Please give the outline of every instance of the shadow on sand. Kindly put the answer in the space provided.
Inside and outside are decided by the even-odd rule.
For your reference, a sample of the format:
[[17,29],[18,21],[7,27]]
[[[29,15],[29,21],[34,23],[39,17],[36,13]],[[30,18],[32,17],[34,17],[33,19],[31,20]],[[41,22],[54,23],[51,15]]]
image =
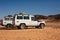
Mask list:
[[39,28],[32,27],[30,28],[21,29],[15,28],[12,29],[0,28],[0,30],[23,30],[27,29],[25,30],[30,29],[41,29]]

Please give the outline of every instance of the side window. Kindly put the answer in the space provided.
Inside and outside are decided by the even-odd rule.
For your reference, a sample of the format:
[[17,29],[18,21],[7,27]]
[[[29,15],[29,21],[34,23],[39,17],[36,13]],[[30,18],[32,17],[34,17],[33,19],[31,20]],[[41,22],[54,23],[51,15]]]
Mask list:
[[29,16],[24,16],[24,19],[29,19]]
[[13,18],[10,18],[10,20],[13,20]]
[[23,19],[23,17],[21,16],[17,16],[17,19]]

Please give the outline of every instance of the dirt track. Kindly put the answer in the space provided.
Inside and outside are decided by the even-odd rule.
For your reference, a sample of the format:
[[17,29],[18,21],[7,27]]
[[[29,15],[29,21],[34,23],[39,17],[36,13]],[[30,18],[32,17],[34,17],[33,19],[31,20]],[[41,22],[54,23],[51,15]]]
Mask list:
[[[30,28],[30,29],[19,30],[15,29],[17,30],[4,30],[6,29],[0,30],[0,40],[60,40],[60,24],[58,23],[48,23],[46,27],[44,29],[40,29],[32,28],[34,29]],[[2,27],[1,25],[0,27]]]

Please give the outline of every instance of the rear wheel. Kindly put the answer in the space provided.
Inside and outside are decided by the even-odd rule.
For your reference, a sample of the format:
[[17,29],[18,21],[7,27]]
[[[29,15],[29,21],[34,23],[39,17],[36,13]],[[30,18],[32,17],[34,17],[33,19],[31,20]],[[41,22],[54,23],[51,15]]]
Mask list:
[[27,26],[25,24],[21,24],[20,27],[20,29],[23,29]]

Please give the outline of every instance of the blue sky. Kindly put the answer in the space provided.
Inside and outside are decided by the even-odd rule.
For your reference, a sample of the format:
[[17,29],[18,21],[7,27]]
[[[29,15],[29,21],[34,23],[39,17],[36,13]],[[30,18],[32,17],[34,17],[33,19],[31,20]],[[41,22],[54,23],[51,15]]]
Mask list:
[[27,13],[32,15],[39,14],[44,15],[48,15],[60,13],[60,0],[0,0],[0,19],[7,15],[12,15],[10,14],[14,15],[14,14],[22,12]]

